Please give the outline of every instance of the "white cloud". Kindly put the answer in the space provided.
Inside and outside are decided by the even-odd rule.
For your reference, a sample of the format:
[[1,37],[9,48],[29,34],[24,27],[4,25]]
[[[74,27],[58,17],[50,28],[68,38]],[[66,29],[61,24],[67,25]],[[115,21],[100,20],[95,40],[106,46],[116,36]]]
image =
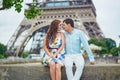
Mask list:
[[98,23],[106,36],[106,37],[111,38],[117,42],[117,45],[120,41],[120,38],[119,40],[118,35],[120,35],[120,30],[119,32],[120,28],[120,24],[119,23],[120,19],[119,15],[120,13],[120,9],[119,11],[120,7],[120,0],[93,0],[94,3],[97,11],[96,10],[97,14],[97,19]]
[[6,44],[7,44],[8,41],[16,29],[19,25],[22,20],[23,20],[24,16],[24,12],[23,9],[21,13],[17,13],[14,9],[15,8],[10,8],[12,9],[0,11],[0,42]]

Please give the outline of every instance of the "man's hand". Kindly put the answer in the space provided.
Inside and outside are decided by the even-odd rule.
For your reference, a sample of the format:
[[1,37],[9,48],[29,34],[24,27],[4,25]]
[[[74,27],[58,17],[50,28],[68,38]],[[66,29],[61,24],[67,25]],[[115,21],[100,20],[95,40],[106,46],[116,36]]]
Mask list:
[[94,62],[90,62],[91,65],[94,65],[96,63]]

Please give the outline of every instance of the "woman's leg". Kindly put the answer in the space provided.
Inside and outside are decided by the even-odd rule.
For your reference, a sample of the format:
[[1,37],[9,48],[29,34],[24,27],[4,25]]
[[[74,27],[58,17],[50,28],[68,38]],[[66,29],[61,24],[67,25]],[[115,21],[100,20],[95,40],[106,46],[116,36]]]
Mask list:
[[56,66],[56,80],[61,80],[61,64],[57,63]]
[[52,62],[49,62],[50,71],[50,75],[52,80],[56,80],[55,77],[56,79],[55,75],[56,77],[55,73],[56,75],[55,68],[55,63],[51,61]]

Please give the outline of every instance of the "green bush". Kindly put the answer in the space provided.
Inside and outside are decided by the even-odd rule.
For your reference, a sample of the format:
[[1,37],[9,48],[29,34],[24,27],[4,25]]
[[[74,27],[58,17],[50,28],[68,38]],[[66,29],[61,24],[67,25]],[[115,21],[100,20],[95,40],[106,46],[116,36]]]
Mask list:
[[0,55],[0,59],[3,58],[5,57],[1,54]]
[[30,52],[27,51],[23,52],[22,57],[22,58],[26,58],[28,55],[29,53]]
[[90,43],[88,44],[93,44],[97,46],[100,46],[102,49],[95,52],[101,56],[107,54],[112,54],[113,56],[117,56],[118,52],[118,50],[116,46],[116,42],[110,38],[105,38],[98,40],[100,39],[93,38],[88,41]]

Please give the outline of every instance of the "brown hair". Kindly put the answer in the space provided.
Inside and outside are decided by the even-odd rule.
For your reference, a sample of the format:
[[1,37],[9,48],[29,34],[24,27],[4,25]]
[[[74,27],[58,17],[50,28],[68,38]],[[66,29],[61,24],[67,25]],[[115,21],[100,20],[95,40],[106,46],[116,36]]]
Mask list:
[[52,37],[52,41],[53,43],[56,38],[56,36],[59,26],[59,25],[61,21],[56,19],[52,21],[47,32],[46,39],[46,46],[48,47],[50,40]]
[[67,24],[70,24],[72,28],[73,27],[74,29],[74,21],[70,18],[68,18],[63,21],[64,22]]

